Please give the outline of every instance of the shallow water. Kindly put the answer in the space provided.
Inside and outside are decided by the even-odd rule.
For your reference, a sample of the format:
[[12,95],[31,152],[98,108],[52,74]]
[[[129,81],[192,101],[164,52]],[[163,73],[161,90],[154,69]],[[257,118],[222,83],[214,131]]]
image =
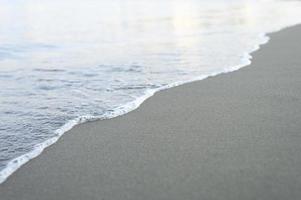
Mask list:
[[215,0],[211,1],[185,0],[153,0],[98,0],[47,0],[43,1],[33,0],[0,0],[0,173],[0,184],[20,166],[40,153],[47,146],[53,143],[66,131],[76,124],[89,120],[110,118],[127,112],[136,108],[148,97],[158,90],[225,72],[232,71],[249,64],[249,53],[268,40],[264,33],[272,32],[301,22],[301,2],[295,1],[253,0]]

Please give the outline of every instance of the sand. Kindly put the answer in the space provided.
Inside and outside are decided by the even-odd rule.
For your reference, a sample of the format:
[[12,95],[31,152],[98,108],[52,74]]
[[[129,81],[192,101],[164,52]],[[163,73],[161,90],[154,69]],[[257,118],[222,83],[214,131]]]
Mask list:
[[76,127],[64,135],[57,143],[46,150],[42,155],[25,165],[0,186],[0,200],[70,200],[87,200],[94,199],[117,200],[156,200],[167,199],[176,200],[211,199],[218,200],[291,199],[301,199],[301,47],[300,43],[301,25],[271,34],[271,41],[253,54],[252,65],[235,72],[221,75],[159,92],[149,99],[138,109],[126,115],[108,120],[87,123]]

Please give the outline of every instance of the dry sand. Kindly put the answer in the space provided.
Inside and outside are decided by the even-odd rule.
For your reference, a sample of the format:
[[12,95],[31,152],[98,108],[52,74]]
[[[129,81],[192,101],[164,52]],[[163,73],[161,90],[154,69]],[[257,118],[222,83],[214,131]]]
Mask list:
[[246,200],[250,199],[273,200],[280,199],[301,200],[301,38],[301,25],[271,35],[271,41],[254,54],[254,58],[251,65],[238,71],[177,87],[160,92],[148,100],[138,109],[126,115],[109,120],[87,123],[76,127],[64,135],[60,141],[46,150],[42,155],[25,165],[0,186],[0,200],[87,200],[94,199],[117,200],[159,200],[163,199],[178,200],[200,199],[205,200]]

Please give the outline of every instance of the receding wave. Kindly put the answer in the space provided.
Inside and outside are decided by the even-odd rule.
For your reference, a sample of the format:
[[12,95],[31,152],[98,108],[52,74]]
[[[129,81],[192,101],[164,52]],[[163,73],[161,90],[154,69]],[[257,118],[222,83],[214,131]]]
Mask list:
[[[29,0],[20,2],[4,1],[0,3],[0,20],[1,24],[0,39],[0,183],[25,163],[37,156],[47,147],[53,144],[67,131],[77,124],[100,119],[108,119],[125,114],[137,108],[145,100],[158,91],[186,83],[237,70],[251,63],[251,53],[269,40],[266,34],[301,23],[301,1],[291,1],[261,0],[254,1],[240,0],[225,1],[221,0],[206,1],[190,0],[185,1],[175,0],[152,1],[140,0],[97,1],[92,5],[79,0],[72,1],[64,0],[45,1]],[[30,9],[30,13],[25,11]]]

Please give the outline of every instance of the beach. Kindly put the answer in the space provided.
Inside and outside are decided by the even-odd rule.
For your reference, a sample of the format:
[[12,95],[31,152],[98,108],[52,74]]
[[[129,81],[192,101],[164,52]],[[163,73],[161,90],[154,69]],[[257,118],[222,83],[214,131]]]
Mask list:
[[268,35],[272,38],[269,43],[263,46],[253,54],[252,64],[237,71],[220,75],[169,89],[159,92],[147,100],[137,109],[125,115],[111,119],[87,123],[77,126],[62,136],[58,142],[45,150],[41,155],[24,165],[0,186],[0,200],[7,200],[48,200],[52,199],[63,200],[102,199],[106,200],[163,199],[209,199],[220,200],[277,199],[300,199],[301,195],[301,91],[301,48],[300,44],[301,26],[296,26]]

